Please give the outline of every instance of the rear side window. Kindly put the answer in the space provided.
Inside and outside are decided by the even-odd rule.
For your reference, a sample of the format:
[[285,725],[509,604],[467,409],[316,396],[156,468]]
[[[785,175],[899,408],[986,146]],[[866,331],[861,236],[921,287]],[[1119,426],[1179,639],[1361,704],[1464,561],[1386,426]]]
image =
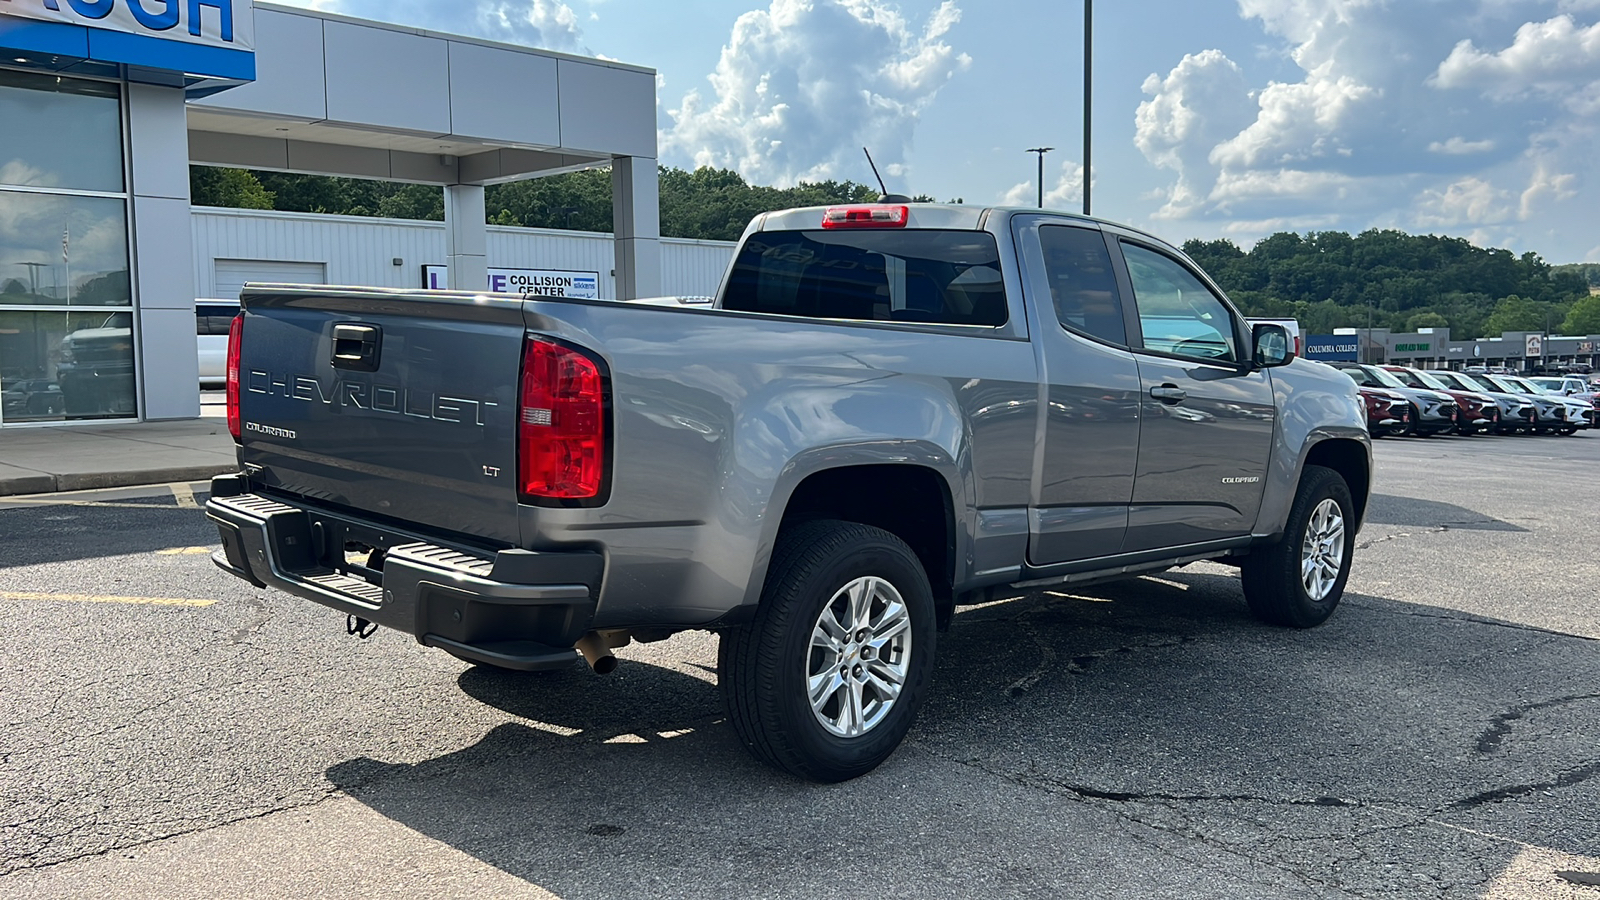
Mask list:
[[820,230],[752,233],[736,259],[722,303],[723,309],[804,317],[991,326],[1005,325],[1008,315],[996,240],[986,232],[931,230],[829,232]]
[[1100,232],[1076,227],[1045,225],[1039,228],[1040,243],[1054,307],[1060,324],[1068,329],[1120,346],[1126,346],[1126,325],[1110,254]]
[[239,314],[240,309],[237,305],[196,303],[197,336],[227,336],[233,319]]

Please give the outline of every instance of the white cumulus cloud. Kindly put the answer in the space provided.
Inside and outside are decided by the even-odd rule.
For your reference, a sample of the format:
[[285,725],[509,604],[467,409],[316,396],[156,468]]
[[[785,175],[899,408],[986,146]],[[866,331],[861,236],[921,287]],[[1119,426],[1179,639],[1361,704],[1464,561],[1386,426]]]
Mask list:
[[1438,68],[1431,82],[1443,89],[1478,88],[1496,100],[1511,100],[1531,92],[1559,99],[1591,87],[1600,79],[1600,22],[1583,29],[1568,15],[1561,15],[1546,21],[1526,23],[1519,28],[1510,46],[1493,53],[1478,49],[1472,40],[1461,40]]
[[1423,192],[1417,202],[1415,219],[1418,224],[1430,228],[1451,228],[1466,225],[1498,224],[1509,220],[1515,213],[1511,192],[1496,188],[1488,182],[1477,177],[1468,177],[1440,189],[1431,188]]
[[294,5],[375,20],[462,34],[556,51],[586,54],[577,14],[563,0],[451,0],[447,4],[430,0],[287,0]]
[[1492,140],[1469,141],[1460,136],[1454,136],[1445,141],[1435,141],[1429,144],[1428,148],[1430,152],[1448,155],[1468,155],[1491,151],[1496,147],[1496,142]]
[[[1044,207],[1050,209],[1081,209],[1084,171],[1081,163],[1068,160],[1062,162],[1054,186],[1047,185],[1043,198]],[[1038,185],[1031,179],[1011,186],[998,200],[999,206],[1034,206],[1039,202]]]
[[901,176],[917,122],[942,87],[971,62],[945,40],[961,17],[954,0],[945,0],[919,28],[885,0],[772,0],[770,7],[739,16],[710,80],[711,97],[690,90],[669,114],[674,123],[661,136],[662,156],[694,165],[735,169],[753,182],[786,186],[800,181],[842,178],[867,181],[861,147],[869,147],[888,177]]
[[1210,159],[1212,149],[1240,133],[1253,119],[1256,106],[1241,68],[1220,51],[1210,50],[1186,56],[1164,79],[1152,73],[1145,81],[1142,90],[1152,98],[1141,103],[1135,113],[1135,145],[1156,166],[1173,171],[1177,175],[1159,215],[1168,218],[1182,218],[1200,211],[1218,172]]
[[1148,97],[1135,114],[1135,144],[1150,163],[1171,173],[1154,217],[1187,221],[1192,229],[1252,237],[1251,228],[1313,222],[1356,230],[1374,226],[1457,229],[1527,243],[1558,238],[1586,200],[1600,201],[1585,176],[1600,129],[1600,0],[1237,0],[1239,13],[1280,44],[1265,49],[1298,68],[1299,77],[1270,81],[1250,76],[1268,57],[1235,61],[1215,50],[1187,55],[1165,74],[1152,74],[1143,85]]

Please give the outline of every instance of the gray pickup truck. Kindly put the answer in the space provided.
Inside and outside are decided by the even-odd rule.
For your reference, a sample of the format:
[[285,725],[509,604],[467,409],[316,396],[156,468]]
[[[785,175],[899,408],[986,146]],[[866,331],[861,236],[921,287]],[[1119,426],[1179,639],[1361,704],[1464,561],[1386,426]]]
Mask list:
[[602,673],[617,665],[611,649],[699,628],[720,634],[718,675],[732,726],[755,755],[802,778],[835,782],[871,771],[899,744],[928,694],[937,637],[961,606],[1017,589],[1129,577],[1211,558],[1239,566],[1248,607],[1267,623],[1306,628],[1324,622],[1341,599],[1369,492],[1371,455],[1355,384],[1328,366],[1297,359],[1281,325],[1249,325],[1191,260],[1150,235],[1096,220],[1040,211],[889,203],[766,213],[750,224],[712,305],[600,301],[319,286],[250,287],[229,339],[229,414],[242,472],[215,480],[207,511],[221,531],[218,565],[255,585],[275,587],[347,614],[352,632],[385,625],[472,663],[526,671],[571,666],[581,657]]

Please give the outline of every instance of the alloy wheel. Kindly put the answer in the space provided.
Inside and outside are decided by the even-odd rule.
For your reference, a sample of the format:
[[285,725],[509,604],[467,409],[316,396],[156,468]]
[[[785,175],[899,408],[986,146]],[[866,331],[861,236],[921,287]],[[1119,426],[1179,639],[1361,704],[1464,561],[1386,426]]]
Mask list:
[[832,735],[849,738],[860,737],[883,722],[899,697],[908,676],[912,640],[910,610],[900,594],[889,581],[868,575],[853,580],[837,591],[823,608],[812,630],[805,674],[810,706],[817,721]]
[[1328,498],[1317,505],[1310,516],[1302,546],[1301,563],[1302,584],[1308,597],[1315,602],[1321,602],[1330,594],[1340,575],[1346,551],[1346,530],[1341,508],[1334,499]]

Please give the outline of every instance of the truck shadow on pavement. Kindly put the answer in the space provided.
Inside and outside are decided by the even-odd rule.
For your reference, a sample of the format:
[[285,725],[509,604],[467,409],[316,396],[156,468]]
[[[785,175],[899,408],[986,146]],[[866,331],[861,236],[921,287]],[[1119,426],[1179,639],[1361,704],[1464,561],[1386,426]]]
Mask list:
[[[200,509],[179,508],[174,499],[142,498],[123,504],[108,502],[92,506],[67,502],[52,505],[0,507],[0,569],[146,553],[178,546],[208,546],[218,544],[217,530]],[[201,494],[196,500],[203,505],[206,496]]]
[[[458,681],[469,697],[518,719],[492,728],[476,744],[414,765],[354,759],[326,771],[334,786],[393,820],[563,897],[784,895],[833,890],[845,878],[855,894],[954,896],[977,878],[991,895],[1091,890],[1097,896],[1150,896],[1152,879],[1177,895],[1225,895],[1237,875],[1255,886],[1237,896],[1317,896],[1306,884],[1393,889],[1393,872],[1419,873],[1460,890],[1419,895],[1472,897],[1527,845],[1600,856],[1600,839],[1584,816],[1555,815],[1540,799],[1567,794],[1561,809],[1593,808],[1600,767],[1591,741],[1600,720],[1600,658],[1592,641],[1358,593],[1325,627],[1307,632],[1266,628],[1248,617],[1236,580],[1219,567],[1204,566],[1103,587],[1036,592],[962,611],[944,636],[930,701],[905,745],[878,771],[845,785],[810,785],[773,772],[746,755],[725,722],[703,658],[670,668],[629,659],[607,679],[580,670],[528,677],[470,669]],[[1213,866],[1173,866],[1194,854],[1221,860]],[[868,836],[860,817],[894,826]]]
[[1371,524],[1527,533],[1528,529],[1455,504],[1399,496],[1373,493],[1371,497],[1365,521]]

